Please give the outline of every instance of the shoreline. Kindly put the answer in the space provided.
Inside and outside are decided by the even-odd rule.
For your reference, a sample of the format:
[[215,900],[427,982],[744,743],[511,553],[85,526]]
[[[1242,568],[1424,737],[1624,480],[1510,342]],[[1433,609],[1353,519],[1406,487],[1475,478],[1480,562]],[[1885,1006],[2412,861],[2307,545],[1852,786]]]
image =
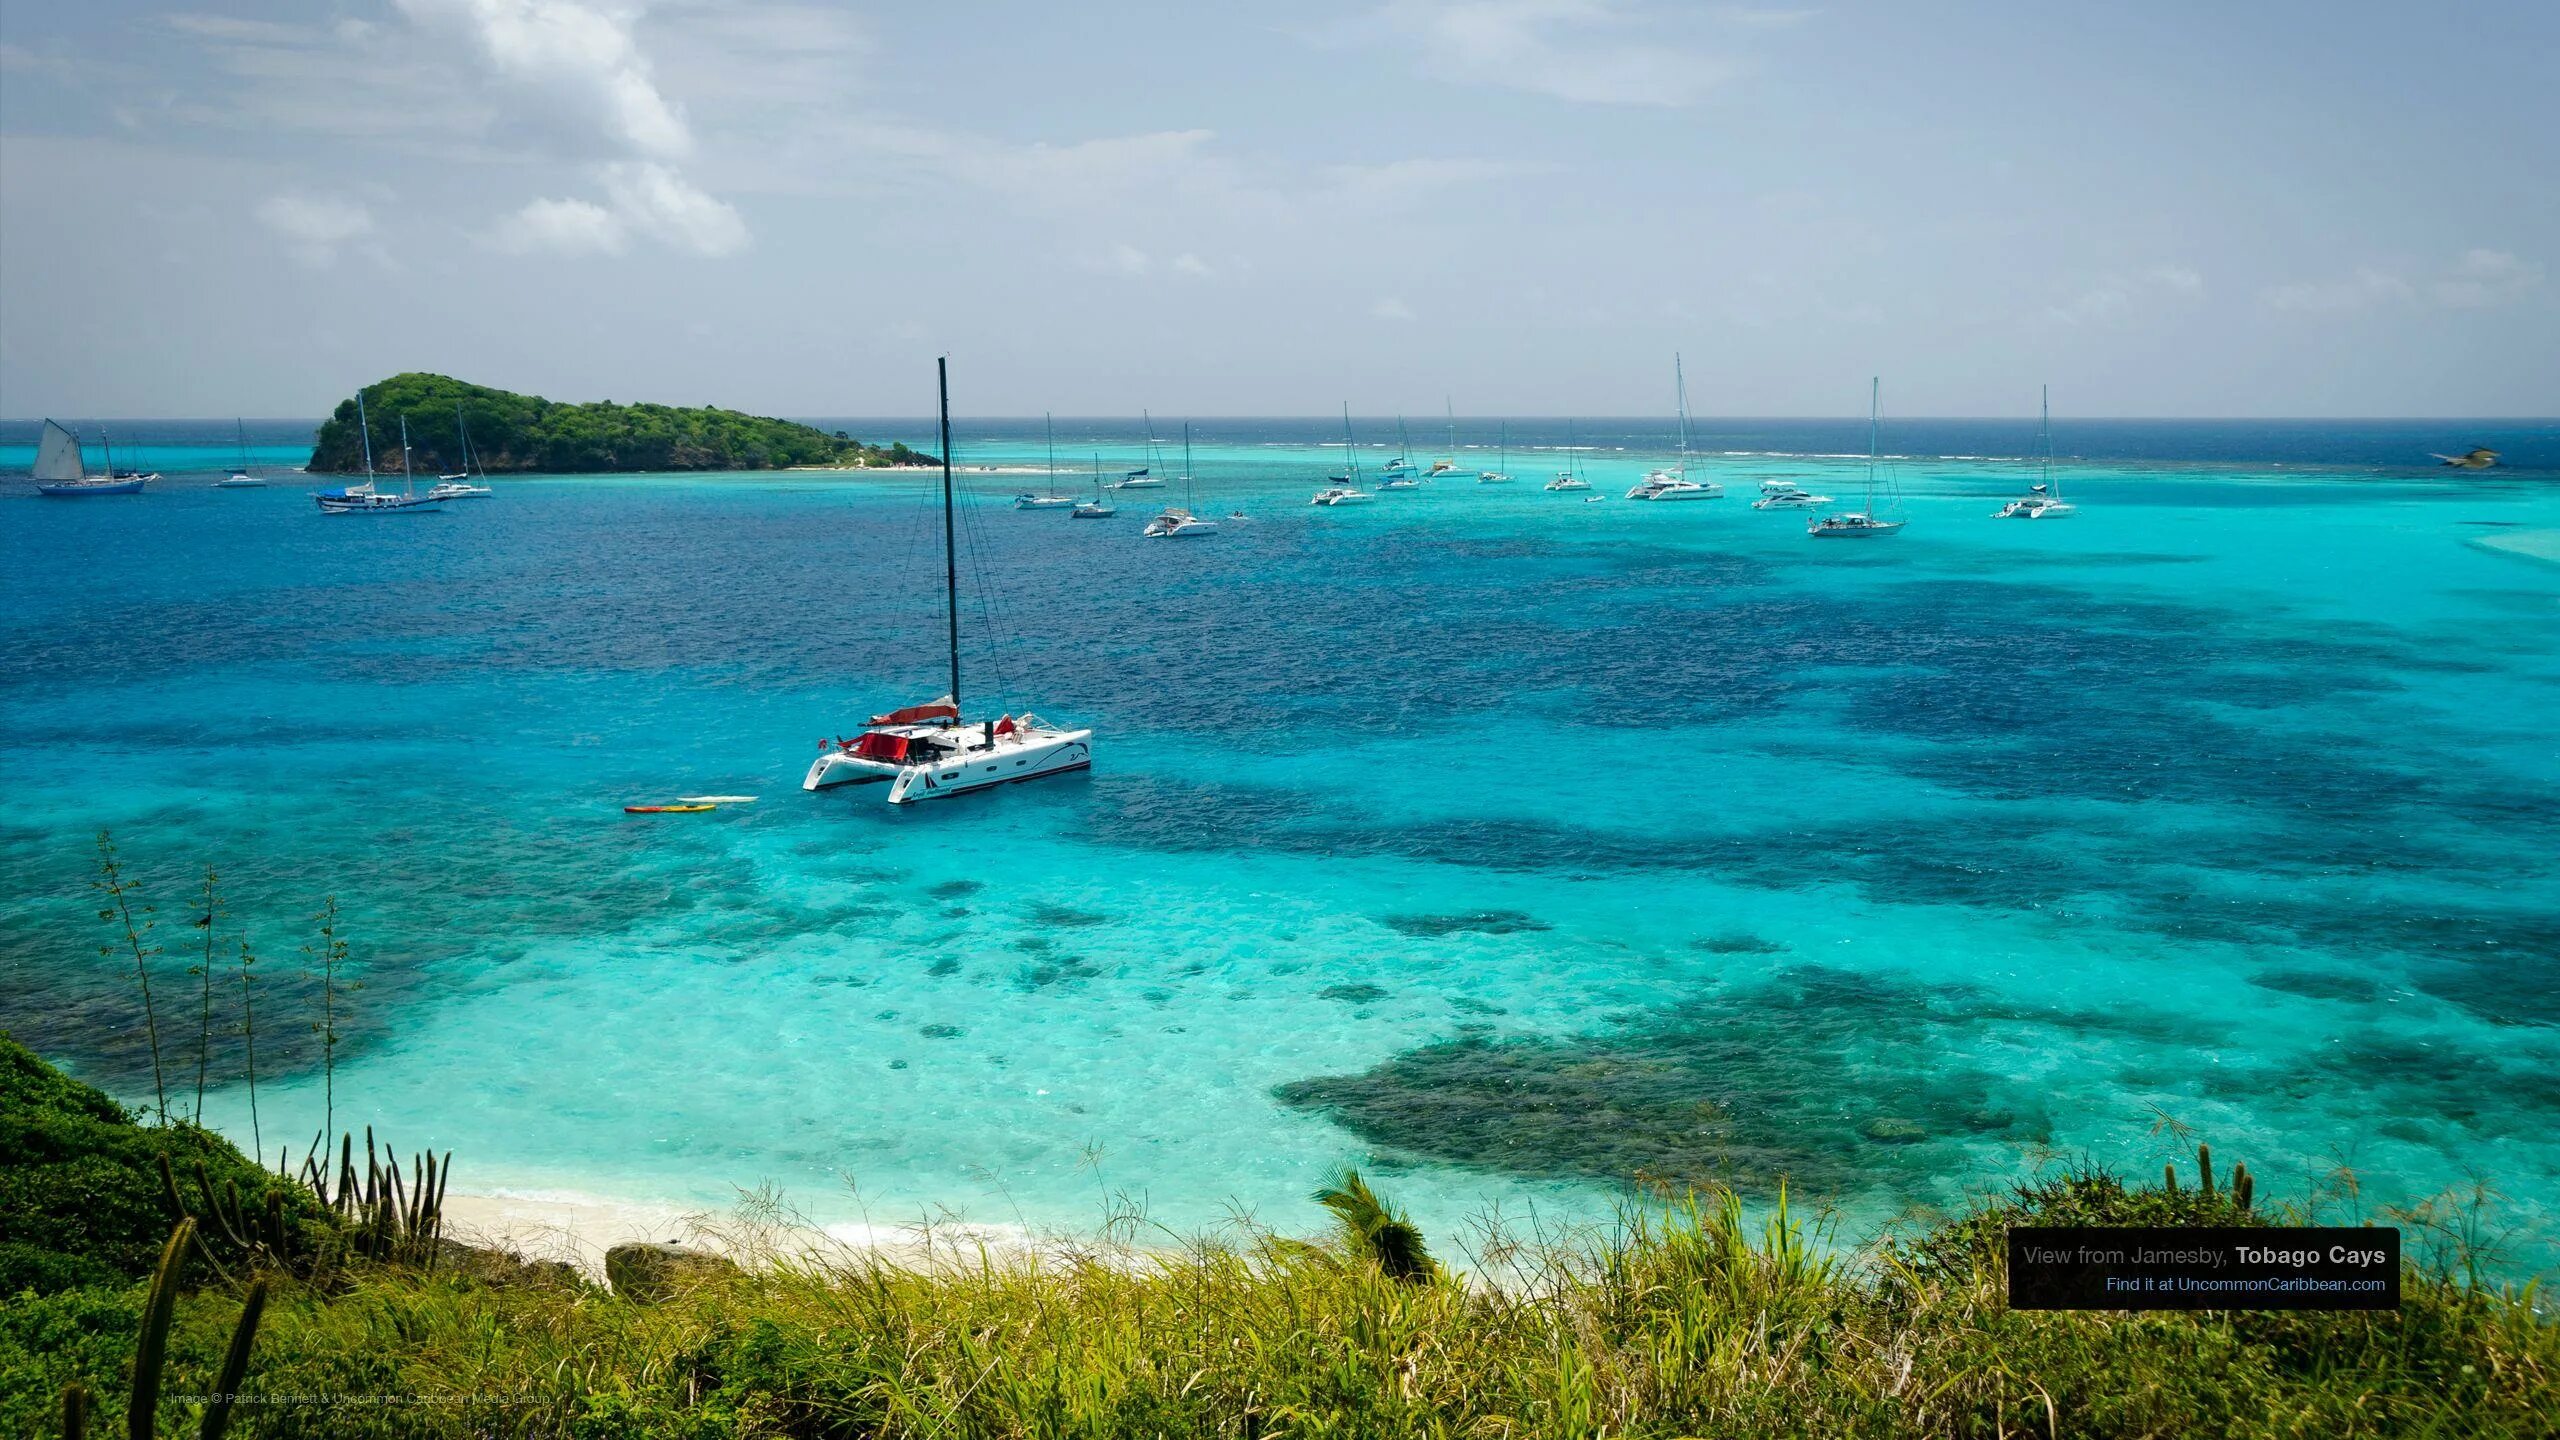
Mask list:
[[545,1190],[512,1191],[501,1187],[483,1193],[455,1192],[443,1197],[443,1235],[465,1244],[506,1251],[530,1261],[564,1261],[596,1280],[604,1277],[606,1252],[625,1243],[667,1243],[712,1252],[745,1265],[775,1260],[882,1262],[904,1270],[929,1271],[961,1262],[1038,1260],[1072,1248],[1066,1240],[1042,1238],[1023,1226],[964,1222],[899,1224],[864,1221],[820,1223],[778,1207],[761,1210],[752,1196],[729,1211],[620,1200],[584,1192]]

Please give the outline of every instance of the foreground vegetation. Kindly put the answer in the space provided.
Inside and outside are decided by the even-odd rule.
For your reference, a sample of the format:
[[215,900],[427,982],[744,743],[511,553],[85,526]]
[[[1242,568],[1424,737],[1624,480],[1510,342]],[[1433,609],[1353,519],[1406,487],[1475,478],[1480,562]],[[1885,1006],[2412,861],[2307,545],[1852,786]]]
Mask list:
[[[145,1421],[172,1435],[223,1422],[242,1437],[1471,1436],[1709,1435],[2232,1436],[2547,1435],[2560,1406],[2560,1328],[2535,1316],[2531,1297],[2465,1283],[2460,1246],[2430,1249],[2417,1234],[2399,1313],[2035,1314],[2005,1308],[2000,1235],[2013,1220],[2256,1224],[2265,1204],[2186,1166],[2183,1184],[2130,1186],[2094,1169],[2058,1172],[1942,1225],[1843,1260],[1819,1248],[1783,1206],[1755,1225],[1730,1193],[1693,1195],[1648,1207],[1608,1236],[1561,1247],[1477,1234],[1464,1278],[1356,1175],[1339,1177],[1319,1198],[1337,1233],[1318,1244],[1246,1230],[1219,1244],[1090,1247],[1017,1263],[979,1256],[922,1274],[855,1253],[777,1255],[746,1269],[704,1263],[644,1303],[563,1271],[442,1244],[366,1244],[367,1225],[418,1240],[415,1194],[404,1219],[330,1195],[320,1168],[288,1182],[185,1124],[137,1125],[101,1096],[0,1039],[0,1242],[14,1265],[0,1312],[0,1434],[59,1434],[66,1387],[94,1397],[94,1418],[123,1413],[141,1377]],[[156,1178],[157,1158],[208,1155],[231,1180],[254,1175],[318,1235],[229,1246],[196,1265],[192,1227],[223,1228]],[[245,1374],[235,1405],[217,1405],[223,1374]],[[16,1176],[83,1175],[73,1192]],[[133,1243],[146,1224],[168,1241],[157,1251]]]
[[[926,463],[934,458],[899,443],[884,448],[796,423],[710,407],[680,408],[654,404],[564,403],[470,384],[437,374],[398,374],[362,390],[375,465],[382,471],[399,471],[401,422],[406,419],[414,466],[421,474],[456,473],[465,469],[457,405],[468,428],[472,467],[489,472],[587,473],[770,469],[807,465],[878,466]],[[361,474],[365,459],[356,401],[350,396],[320,428],[307,469],[314,473]]]

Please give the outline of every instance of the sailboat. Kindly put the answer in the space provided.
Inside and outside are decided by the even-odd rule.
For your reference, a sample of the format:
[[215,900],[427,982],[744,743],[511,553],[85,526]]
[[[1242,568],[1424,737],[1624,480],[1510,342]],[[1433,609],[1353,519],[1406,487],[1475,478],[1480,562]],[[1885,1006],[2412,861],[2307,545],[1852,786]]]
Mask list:
[[1360,474],[1346,401],[1344,411],[1346,464],[1344,473],[1329,477],[1328,486],[1311,498],[1310,505],[1333,507],[1341,505],[1371,503],[1375,497],[1359,488]]
[[268,482],[264,478],[251,473],[250,464],[245,439],[245,420],[235,419],[235,430],[238,460],[233,472],[225,478],[217,481],[214,488],[242,489],[249,488],[265,488]]
[[1724,493],[1717,482],[1692,480],[1687,475],[1690,458],[1690,432],[1685,393],[1685,376],[1681,358],[1675,351],[1675,384],[1678,420],[1679,458],[1674,468],[1653,470],[1626,493],[1628,499],[1660,502],[1717,498]]
[[1417,468],[1407,457],[1409,450],[1409,438],[1406,433],[1404,417],[1398,416],[1399,441],[1398,454],[1387,461],[1381,469],[1377,489],[1381,491],[1415,489],[1421,484]]
[[1196,505],[1195,481],[1192,472],[1190,423],[1185,421],[1183,438],[1183,468],[1180,477],[1184,490],[1185,507],[1169,507],[1148,523],[1142,531],[1143,538],[1168,538],[1189,537],[1215,533],[1218,528],[1216,522],[1198,517],[1188,506]]
[[1023,510],[1065,508],[1077,506],[1075,498],[1060,493],[1057,486],[1053,422],[1049,414],[1044,411],[1044,430],[1047,435],[1047,485],[1045,493],[1022,492],[1014,498],[1014,508]]
[[473,481],[474,461],[461,400],[456,400],[457,431],[462,452],[462,469],[459,473],[442,475],[428,493],[428,498],[439,501],[466,498],[488,498],[494,493],[491,487]]
[[106,473],[93,477],[85,471],[85,458],[76,434],[49,418],[44,423],[32,476],[40,495],[61,498],[101,495],[126,495],[142,493],[147,480],[143,477],[116,477],[113,472],[111,447],[108,451]]
[[1071,513],[1072,519],[1098,519],[1116,516],[1116,507],[1106,501],[1099,454],[1093,455],[1093,473],[1094,499],[1077,503]]
[[1457,450],[1455,439],[1453,401],[1444,398],[1444,410],[1447,422],[1446,438],[1449,456],[1434,461],[1425,478],[1436,479],[1444,475],[1453,475],[1458,471],[1454,457]]
[[1157,442],[1152,430],[1151,414],[1142,409],[1142,418],[1145,428],[1145,445],[1148,464],[1125,472],[1122,479],[1111,487],[1119,490],[1164,488],[1166,482],[1152,472],[1161,465]]
[[1578,452],[1574,442],[1573,422],[1569,419],[1567,442],[1565,449],[1565,465],[1543,488],[1550,492],[1567,492],[1588,491],[1591,487],[1579,473]]
[[2031,486],[2029,494],[2006,503],[1992,518],[2029,519],[2066,518],[2076,513],[2076,507],[2063,500],[2053,477],[2049,401],[2049,386],[2045,386],[2042,399],[2042,478]]
[[1906,522],[1899,518],[1888,520],[1878,517],[1875,499],[1877,468],[1877,445],[1880,382],[1871,378],[1870,453],[1867,466],[1864,508],[1858,511],[1836,513],[1809,523],[1808,534],[1816,538],[1864,538],[1888,536],[1899,532]]
[[314,495],[317,506],[326,514],[369,513],[373,514],[441,512],[442,502],[429,496],[414,495],[404,415],[402,422],[404,481],[400,495],[385,494],[378,490],[370,443],[369,419],[362,390],[356,394],[366,479],[361,483]]
[[1507,471],[1507,420],[1500,423],[1498,434],[1498,459],[1496,468],[1479,472],[1477,479],[1479,484],[1512,484],[1513,478]]
[[915,803],[1090,768],[1091,729],[1064,730],[1028,714],[983,720],[974,728],[964,721],[960,662],[955,509],[946,358],[936,361],[940,388],[949,685],[938,699],[872,716],[859,736],[826,740],[804,779],[803,790],[813,791],[835,785],[887,782],[889,804]]

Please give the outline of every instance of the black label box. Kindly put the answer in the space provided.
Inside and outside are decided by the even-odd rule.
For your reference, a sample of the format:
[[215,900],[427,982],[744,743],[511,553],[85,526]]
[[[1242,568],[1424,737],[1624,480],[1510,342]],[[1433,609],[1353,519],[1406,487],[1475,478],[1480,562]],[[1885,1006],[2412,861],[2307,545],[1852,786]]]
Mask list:
[[2400,1302],[2401,1232],[2390,1227],[2021,1227],[2007,1232],[2008,1303],[2018,1310],[2396,1310]]

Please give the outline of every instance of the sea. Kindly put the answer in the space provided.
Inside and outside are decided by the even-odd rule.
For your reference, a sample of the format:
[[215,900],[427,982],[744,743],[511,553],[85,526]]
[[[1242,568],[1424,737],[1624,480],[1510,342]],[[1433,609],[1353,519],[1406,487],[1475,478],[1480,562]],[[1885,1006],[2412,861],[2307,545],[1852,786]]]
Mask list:
[[[2057,421],[2051,474],[2078,514],[2026,525],[1990,516],[2046,473],[2033,420],[1885,420],[1871,472],[1865,420],[1701,420],[1692,466],[1723,498],[1655,506],[1621,494],[1675,449],[1669,420],[1353,418],[1364,473],[1399,451],[1451,474],[1360,508],[1306,503],[1345,460],[1341,417],[1189,421],[1076,418],[955,421],[961,696],[972,716],[1032,713],[1095,731],[1090,773],[907,808],[873,788],[799,789],[821,744],[947,688],[941,475],[921,471],[514,477],[434,515],[323,516],[310,501],[308,419],[243,426],[263,491],[212,488],[242,458],[233,422],[107,421],[119,464],[161,472],[139,498],[38,499],[31,422],[0,429],[0,1028],[130,1104],[169,1108],[297,1161],[324,1126],[452,1154],[454,1191],[716,1209],[761,1191],[820,1223],[953,1220],[1071,1234],[1130,1223],[1162,1237],[1319,1228],[1310,1193],[1348,1164],[1439,1235],[1486,1223],[1559,1234],[1698,1183],[1826,1213],[1846,1244],[2058,1167],[2246,1162],[2263,1197],[2472,1225],[2519,1274],[2551,1268],[2560,1201],[2560,421]],[[1750,508],[1765,479],[1906,516],[1889,540],[1812,540],[1802,512]],[[1012,506],[1024,489],[1078,494],[1140,466],[1192,482],[1120,494],[1110,520]],[[937,449],[930,420],[826,417],[826,428]],[[1219,519],[1212,537],[1141,540],[1165,502]],[[102,838],[129,888],[141,955],[100,888]],[[695,793],[755,796],[704,814],[625,814]],[[2498,449],[2483,472],[2429,456]]]

